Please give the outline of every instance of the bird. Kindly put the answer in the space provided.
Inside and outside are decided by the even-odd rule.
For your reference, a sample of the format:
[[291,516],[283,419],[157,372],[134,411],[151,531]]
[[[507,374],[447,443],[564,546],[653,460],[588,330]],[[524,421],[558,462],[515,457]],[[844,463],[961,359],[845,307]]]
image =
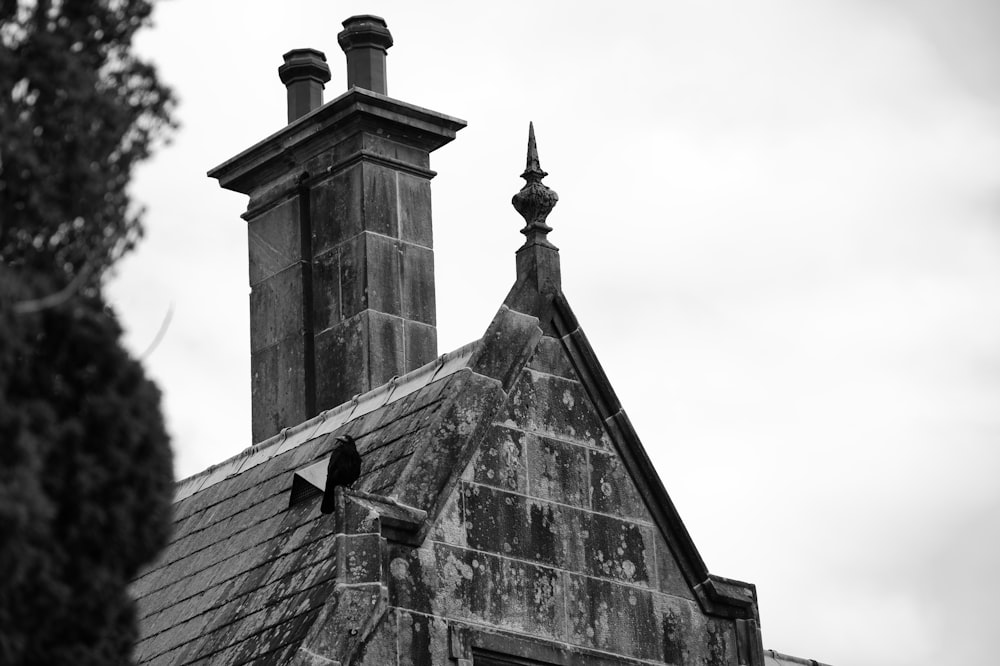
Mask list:
[[336,437],[337,444],[331,452],[327,469],[327,476],[321,508],[322,513],[326,514],[333,513],[335,509],[335,487],[340,486],[348,486],[360,477],[361,467],[361,457],[357,449],[354,438],[348,435]]

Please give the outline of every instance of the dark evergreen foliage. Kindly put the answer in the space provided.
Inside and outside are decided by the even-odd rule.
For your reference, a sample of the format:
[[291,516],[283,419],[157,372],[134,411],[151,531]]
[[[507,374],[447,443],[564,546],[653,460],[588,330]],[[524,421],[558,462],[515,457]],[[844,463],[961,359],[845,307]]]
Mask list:
[[148,156],[155,139],[170,125],[171,92],[159,83],[153,68],[130,53],[134,32],[149,20],[150,2],[123,0],[0,0],[0,664],[13,666],[128,664],[136,632],[134,609],[126,585],[168,540],[173,486],[171,454],[159,405],[159,392],[121,345],[121,329],[99,293],[102,275],[141,235],[140,217],[126,192],[134,164]]
[[172,93],[158,81],[154,67],[131,53],[133,34],[150,20],[151,2],[143,0],[0,0],[0,262],[40,269],[65,283],[84,272],[88,284],[96,284],[103,272],[141,237],[140,211],[131,203],[127,189],[135,164],[148,156],[153,143],[171,123]]
[[0,664],[125,664],[136,632],[126,585],[165,543],[169,532],[172,485],[171,454],[159,407],[159,392],[119,344],[120,330],[113,316],[94,298],[77,297],[30,314],[16,311],[35,294],[48,292],[50,285],[19,286],[16,278],[4,270],[0,298],[0,514],[0,630]]

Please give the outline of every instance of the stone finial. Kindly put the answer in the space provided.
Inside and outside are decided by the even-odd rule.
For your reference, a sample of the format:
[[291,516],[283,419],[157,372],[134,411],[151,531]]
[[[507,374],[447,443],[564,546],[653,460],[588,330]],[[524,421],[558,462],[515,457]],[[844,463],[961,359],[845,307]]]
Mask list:
[[545,237],[552,229],[546,223],[547,217],[558,201],[558,195],[540,181],[549,174],[540,168],[533,126],[533,122],[529,124],[526,170],[520,176],[526,180],[525,186],[512,198],[512,205],[525,220],[526,226],[520,230],[526,237],[525,245],[537,244],[552,247]]
[[338,34],[338,42],[346,54],[347,62],[347,83],[348,89],[354,86],[387,95],[386,70],[386,61],[387,49],[393,45],[393,39],[383,18],[372,15],[359,15],[350,17],[343,22],[344,30]]
[[323,105],[323,85],[331,79],[331,74],[324,52],[309,48],[293,49],[283,55],[284,61],[278,70],[280,80],[286,85],[288,104],[288,122],[290,123]]

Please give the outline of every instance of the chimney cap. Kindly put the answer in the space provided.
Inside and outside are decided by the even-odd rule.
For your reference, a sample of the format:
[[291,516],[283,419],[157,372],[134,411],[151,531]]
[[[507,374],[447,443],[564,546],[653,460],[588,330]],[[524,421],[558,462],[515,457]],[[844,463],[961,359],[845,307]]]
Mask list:
[[374,15],[366,14],[352,16],[342,22],[344,30],[339,33],[337,38],[339,44],[345,53],[355,48],[364,47],[375,47],[385,51],[393,45],[393,39],[387,27],[386,21],[381,17]]
[[315,80],[321,83],[325,83],[331,80],[331,72],[329,67],[326,63],[326,55],[321,51],[310,48],[301,48],[288,51],[283,56],[284,62],[278,69],[279,77],[283,84],[287,85],[298,80],[308,79]]

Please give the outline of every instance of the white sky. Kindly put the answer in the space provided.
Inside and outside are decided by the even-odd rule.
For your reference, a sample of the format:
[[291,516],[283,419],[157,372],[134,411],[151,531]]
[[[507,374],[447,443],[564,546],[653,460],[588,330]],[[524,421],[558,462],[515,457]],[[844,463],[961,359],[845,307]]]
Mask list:
[[345,90],[344,60],[335,39],[344,18],[361,12],[385,16],[396,41],[388,56],[389,95],[469,121],[456,141],[432,155],[440,351],[447,351],[481,335],[513,280],[521,221],[508,202],[521,184],[527,123],[534,120],[542,164],[561,200],[549,220],[562,255],[565,292],[711,571],[757,584],[766,647],[843,666],[994,663],[1000,529],[1000,6],[991,0],[758,0],[560,3],[186,1],[159,4],[154,28],[138,42],[181,98],[176,139],[138,172],[133,195],[148,207],[146,242],[122,266],[110,290],[137,355],[149,347],[169,310],[174,313],[165,337],[146,360],[163,393],[181,478],[251,445],[245,196],[221,190],[204,172],[283,126],[286,94],[275,72],[286,49],[309,46],[326,52],[334,74],[327,100]]

